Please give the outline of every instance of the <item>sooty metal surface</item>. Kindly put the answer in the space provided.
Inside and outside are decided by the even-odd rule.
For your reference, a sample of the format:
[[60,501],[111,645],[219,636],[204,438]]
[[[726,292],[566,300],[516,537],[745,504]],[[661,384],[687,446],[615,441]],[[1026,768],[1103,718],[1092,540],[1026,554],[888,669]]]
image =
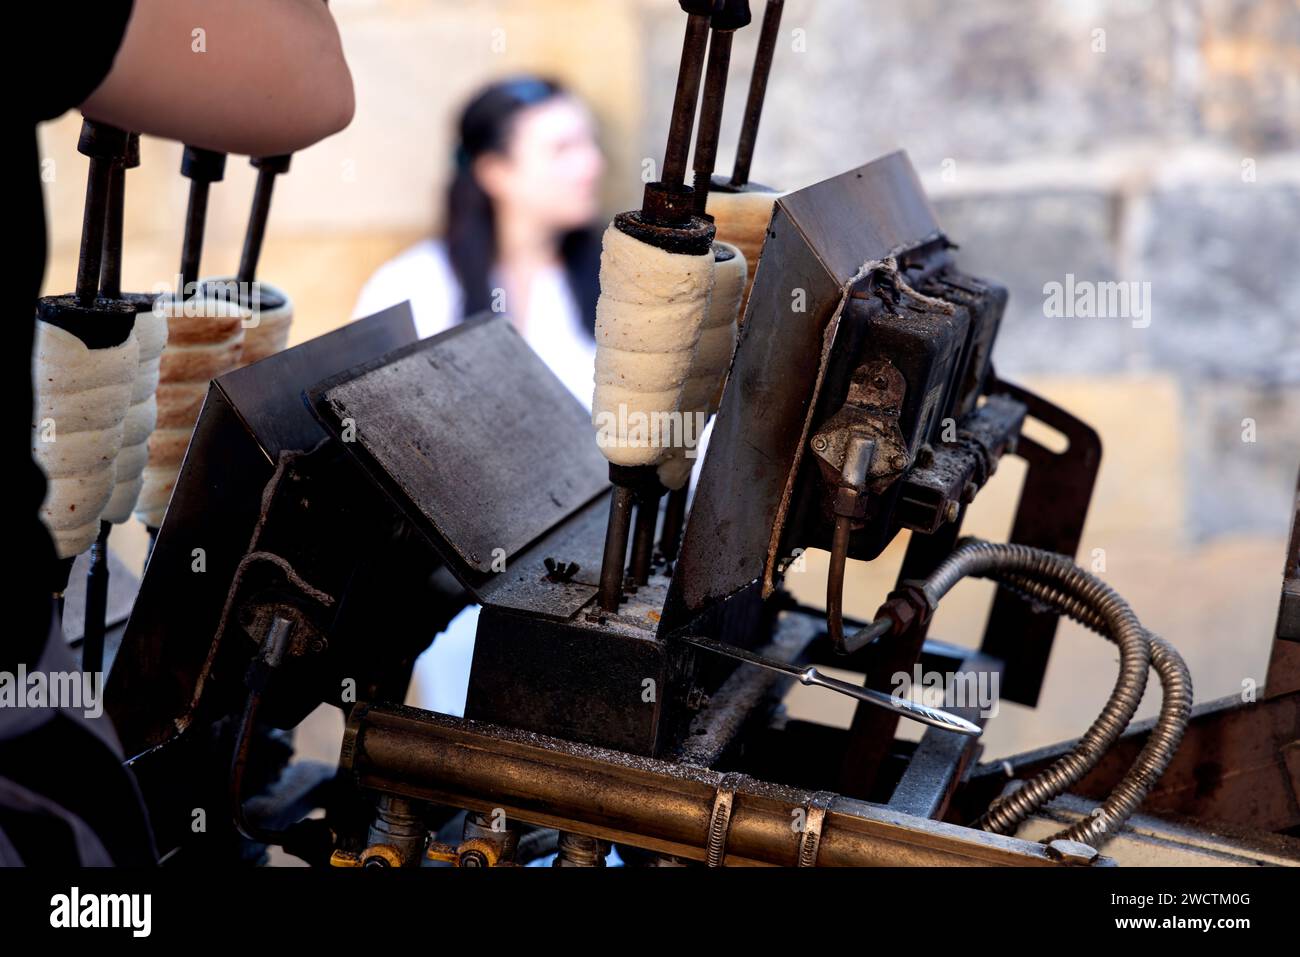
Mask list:
[[608,488],[607,464],[593,440],[589,415],[504,318],[484,315],[321,384],[309,396],[324,423],[440,551],[460,578],[472,587],[493,571],[494,560],[511,558]]
[[778,200],[757,270],[737,348],[688,521],[680,559],[661,626],[663,634],[689,626],[700,614],[764,576],[775,532],[784,522],[784,502],[818,384],[828,325],[837,307],[843,286],[866,263],[937,238],[940,229],[907,156],[899,151]]

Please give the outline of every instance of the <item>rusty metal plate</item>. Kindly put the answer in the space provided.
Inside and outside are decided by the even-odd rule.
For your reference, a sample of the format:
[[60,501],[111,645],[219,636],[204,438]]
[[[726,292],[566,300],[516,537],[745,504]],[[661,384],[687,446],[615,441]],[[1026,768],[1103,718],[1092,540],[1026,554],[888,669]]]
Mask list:
[[[264,488],[282,451],[309,451],[328,436],[303,403],[302,392],[323,378],[417,340],[409,306],[405,302],[218,378],[209,390],[106,686],[105,703],[128,758],[174,736],[190,706],[216,634],[230,584],[257,524]],[[191,566],[194,543],[202,543],[206,557],[206,574],[194,574]]]
[[[473,590],[480,603],[508,608],[558,620],[567,620],[575,614],[596,594],[609,509],[608,495],[602,495],[563,524],[510,560],[504,572],[492,577]],[[578,567],[568,581],[550,579],[545,563],[547,558]]]
[[608,488],[607,464],[594,441],[589,415],[502,315],[476,318],[319,385],[308,396],[319,417],[442,554],[464,582],[493,571],[494,561],[511,558]]
[[783,507],[792,473],[797,469],[802,438],[815,400],[829,322],[838,308],[842,287],[864,264],[937,237],[939,226],[906,154],[897,152],[782,198],[776,203],[738,343],[687,524],[681,555],[664,615],[661,634],[685,627],[703,613],[764,576],[770,549],[783,522]]

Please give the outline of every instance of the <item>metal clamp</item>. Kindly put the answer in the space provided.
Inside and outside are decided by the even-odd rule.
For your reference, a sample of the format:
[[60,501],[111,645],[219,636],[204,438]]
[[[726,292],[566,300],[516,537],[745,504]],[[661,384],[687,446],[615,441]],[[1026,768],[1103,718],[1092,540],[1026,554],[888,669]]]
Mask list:
[[817,791],[804,806],[804,821],[799,843],[797,867],[812,867],[816,866],[822,830],[826,813],[836,797],[835,792]]
[[706,866],[711,867],[720,867],[725,857],[726,845],[735,792],[740,783],[745,780],[745,775],[736,773],[726,773],[717,786],[711,812],[708,833]]

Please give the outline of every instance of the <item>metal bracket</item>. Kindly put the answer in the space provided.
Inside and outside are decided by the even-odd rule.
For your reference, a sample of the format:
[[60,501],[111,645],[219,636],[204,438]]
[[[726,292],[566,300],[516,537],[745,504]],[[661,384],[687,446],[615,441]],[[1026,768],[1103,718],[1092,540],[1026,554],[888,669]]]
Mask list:
[[902,402],[906,392],[906,383],[901,372],[887,359],[866,362],[854,371],[845,402],[810,439],[810,447],[827,484],[837,489],[843,486],[846,467],[851,466],[851,455],[864,439],[872,444],[865,477],[865,488],[876,494],[882,493],[900,477],[910,464],[910,456],[899,424]]

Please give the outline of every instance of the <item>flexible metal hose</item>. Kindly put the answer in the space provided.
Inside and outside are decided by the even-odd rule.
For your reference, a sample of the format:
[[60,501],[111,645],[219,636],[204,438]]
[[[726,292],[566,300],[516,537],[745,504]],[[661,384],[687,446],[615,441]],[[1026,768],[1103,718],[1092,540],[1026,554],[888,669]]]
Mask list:
[[1079,568],[1069,558],[1021,545],[967,540],[935,570],[922,587],[932,607],[963,577],[1014,574],[1053,581],[1097,614],[1121,652],[1118,679],[1102,711],[1068,754],[1008,795],[994,802],[974,826],[998,833],[1009,833],[1038,808],[1062,793],[1096,765],[1129,724],[1145,692],[1152,648],[1144,629],[1124,599],[1103,582]]
[[[1049,837],[1047,841],[1062,839],[1078,841],[1097,847],[1114,834],[1140,805],[1170,763],[1184,735],[1193,703],[1193,691],[1190,673],[1178,652],[1162,637],[1148,630],[1146,634],[1151,646],[1152,662],[1162,685],[1162,703],[1158,718],[1135,762],[1106,800],[1091,816]],[[1029,599],[1047,602],[1087,627],[1109,638],[1104,621],[1096,612],[1078,599],[1047,584],[1019,575],[996,575],[998,580]]]

